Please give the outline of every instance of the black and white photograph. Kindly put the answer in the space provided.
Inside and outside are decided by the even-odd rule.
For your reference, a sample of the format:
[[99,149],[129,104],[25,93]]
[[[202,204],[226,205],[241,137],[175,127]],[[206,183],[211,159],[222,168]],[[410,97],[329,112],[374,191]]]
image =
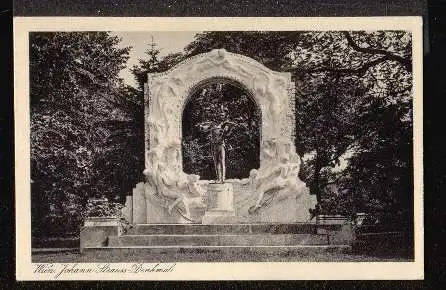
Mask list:
[[[31,279],[91,279],[94,275],[127,279],[172,279],[167,276],[195,270],[190,265],[234,265],[249,262],[266,267],[285,262],[298,266],[288,271],[304,273],[311,280],[311,271],[301,261],[328,272],[372,265],[374,270],[421,266],[416,275],[422,275],[422,161],[421,90],[421,22],[416,17],[394,18],[378,20],[367,19],[339,23],[334,19],[320,20],[312,26],[306,20],[280,26],[280,19],[268,25],[246,20],[244,28],[231,21],[183,23],[179,18],[170,29],[158,29],[162,24],[147,26],[115,21],[80,30],[73,25],[47,22],[43,30],[31,24],[24,28],[16,45],[16,57],[22,57],[16,77],[24,88],[16,90],[16,138],[23,138],[16,148],[16,154],[23,152],[16,174],[22,185],[17,184],[17,255],[30,269],[22,276]],[[267,275],[265,268],[257,273]]]

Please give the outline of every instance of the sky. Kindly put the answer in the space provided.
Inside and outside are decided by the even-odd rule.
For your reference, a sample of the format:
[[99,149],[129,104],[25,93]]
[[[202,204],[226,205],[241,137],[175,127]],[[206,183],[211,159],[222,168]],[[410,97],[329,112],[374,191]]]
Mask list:
[[138,59],[145,59],[145,52],[149,47],[152,35],[155,43],[160,51],[160,56],[164,56],[170,53],[181,52],[187,44],[191,42],[195,36],[199,31],[194,32],[190,31],[167,31],[165,32],[116,32],[110,33],[121,38],[120,47],[125,47],[132,46],[126,68],[121,71],[119,75],[123,79],[126,84],[136,87],[137,85],[133,76],[130,70],[134,65],[138,63]]

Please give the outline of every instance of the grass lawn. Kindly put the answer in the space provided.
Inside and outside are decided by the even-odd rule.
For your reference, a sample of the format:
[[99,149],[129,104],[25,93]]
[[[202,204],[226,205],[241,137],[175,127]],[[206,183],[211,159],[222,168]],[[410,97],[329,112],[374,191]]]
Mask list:
[[124,253],[110,251],[80,254],[78,251],[42,252],[32,254],[32,262],[37,263],[78,263],[101,262],[145,262],[149,263],[158,262],[246,262],[411,262],[411,258],[400,257],[378,256],[337,252],[309,253],[300,253],[290,250],[279,252],[275,254],[242,252],[232,256],[224,255],[217,250],[206,250],[204,251],[196,251],[193,253],[186,253],[179,251],[172,253],[163,252],[157,253],[147,252],[146,254],[126,252]]

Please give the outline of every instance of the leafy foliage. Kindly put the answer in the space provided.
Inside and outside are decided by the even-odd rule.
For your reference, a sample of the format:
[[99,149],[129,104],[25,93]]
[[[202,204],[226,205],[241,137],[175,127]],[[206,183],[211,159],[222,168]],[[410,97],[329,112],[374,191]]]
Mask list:
[[[143,114],[142,91],[148,72],[163,72],[186,58],[216,48],[221,48],[251,57],[272,69],[291,72],[296,85],[296,149],[303,159],[300,177],[317,197],[322,213],[382,212],[400,216],[406,222],[410,222],[413,208],[412,141],[412,41],[410,33],[403,31],[341,32],[275,32],[200,32],[182,52],[161,57],[153,42],[147,51],[147,58],[131,69],[140,86],[136,89],[124,86],[118,76],[128,57],[129,48],[121,49],[117,46],[119,39],[105,32],[69,33],[30,33],[31,160],[33,234],[75,231],[84,215],[101,210],[87,210],[89,198],[107,198],[110,204],[118,203],[141,178],[143,163]],[[259,117],[249,99],[238,98],[219,102],[202,92],[205,87],[201,87],[187,107],[184,115],[190,127],[185,126],[183,149],[193,172],[209,172],[210,157],[202,153],[207,136],[198,130],[207,122],[219,123],[217,111],[226,106],[234,122],[251,129],[235,131],[239,142],[231,145],[235,152],[233,168],[246,168],[245,160],[255,159],[240,153],[244,151],[257,155],[256,132],[251,135],[245,132],[255,132]],[[241,95],[246,93],[227,86],[229,95]],[[106,214],[112,211],[112,206],[101,212]],[[207,106],[196,107],[204,102]]]
[[316,194],[323,213],[338,213],[347,214],[353,211],[382,211],[405,215],[408,221],[412,210],[412,122],[412,54],[412,41],[410,33],[403,31],[341,32],[206,32],[197,35],[194,41],[185,48],[187,54],[192,55],[208,51],[215,48],[224,48],[229,51],[250,56],[272,69],[290,71],[297,85],[296,100],[297,123],[296,150],[304,159],[300,176],[309,186],[311,193]]
[[198,174],[203,179],[216,179],[214,168],[212,150],[213,136],[210,131],[224,124],[226,131],[224,135],[226,158],[227,178],[247,178],[251,169],[259,167],[259,152],[260,134],[259,129],[260,113],[255,103],[244,90],[233,85],[225,79],[216,79],[197,89],[196,93],[191,96],[184,110],[182,123],[183,137],[183,164],[185,173]]
[[160,58],[160,50],[156,48],[156,44],[154,43],[152,38],[152,42],[147,50],[146,49],[147,60],[141,58],[138,65],[134,65],[131,70],[139,87],[142,93],[144,85],[147,81],[147,73],[161,72],[165,71],[186,58],[186,56],[182,53],[172,53]]
[[141,121],[136,117],[142,115],[141,102],[133,89],[125,88],[118,76],[118,72],[123,68],[128,57],[129,48],[118,48],[119,39],[104,32],[78,33],[74,32],[62,33],[30,33],[30,77],[31,123],[31,177],[33,181],[32,196],[32,214],[33,230],[35,235],[58,233],[77,232],[85,211],[88,198],[98,196],[105,196],[118,200],[133,187],[140,177],[142,170],[141,156],[133,154],[132,148],[143,147],[143,135],[136,129]]
[[[338,118],[327,123],[335,128],[323,131],[322,138],[330,138],[329,142],[333,147],[321,146],[327,142],[314,141],[306,136],[298,137],[297,143],[309,146],[304,152],[311,148],[315,150],[314,157],[308,161],[314,163],[313,171],[309,178],[312,191],[318,194],[323,211],[340,213],[364,211],[369,212],[387,212],[392,215],[404,214],[409,222],[412,205],[412,166],[411,157],[412,147],[411,138],[412,134],[411,61],[411,36],[405,32],[352,32],[331,33],[329,38],[326,33],[310,35],[303,50],[310,54],[309,59],[319,59],[319,61],[306,61],[304,57],[296,58],[296,65],[300,66],[301,79],[308,77],[331,77],[338,81],[330,86],[336,91],[335,96],[326,95],[330,99],[338,99],[335,105],[327,106],[321,116],[334,114]],[[332,161],[340,161],[341,153],[350,153],[348,164],[340,174],[328,169],[334,167]],[[316,131],[313,129],[299,131],[300,134]],[[309,124],[305,119],[309,115],[302,115],[303,124]],[[323,53],[313,55],[315,47]],[[321,100],[317,98],[313,100],[319,106]],[[328,152],[334,159],[325,159]],[[332,134],[333,130],[337,131],[337,136]],[[298,98],[298,108],[302,101]],[[333,183],[337,187],[333,191]],[[327,122],[330,118],[324,117]]]
[[122,217],[121,209],[124,207],[122,203],[110,201],[108,198],[103,196],[99,198],[90,198],[87,203],[85,212],[85,216],[92,217]]

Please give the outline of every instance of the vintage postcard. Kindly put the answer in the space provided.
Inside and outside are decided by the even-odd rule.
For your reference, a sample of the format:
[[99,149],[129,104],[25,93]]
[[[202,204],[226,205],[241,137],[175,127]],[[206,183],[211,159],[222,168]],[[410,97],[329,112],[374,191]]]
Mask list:
[[16,271],[18,280],[215,280],[424,279],[423,231],[422,64],[422,21],[420,17],[310,18],[150,18],[16,17],[14,21],[14,72],[16,200]]

